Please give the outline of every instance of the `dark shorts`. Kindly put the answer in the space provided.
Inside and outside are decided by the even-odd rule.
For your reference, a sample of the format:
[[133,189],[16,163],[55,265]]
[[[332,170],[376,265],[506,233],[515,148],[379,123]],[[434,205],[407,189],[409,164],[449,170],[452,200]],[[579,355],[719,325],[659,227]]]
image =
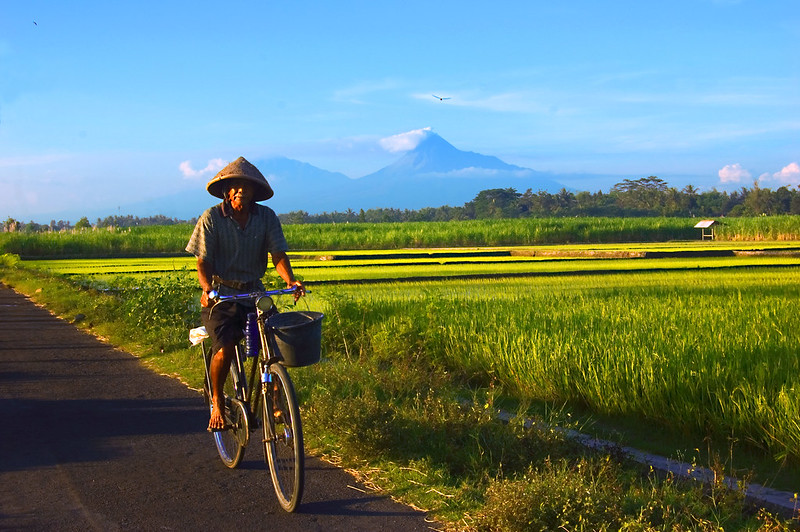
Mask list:
[[243,330],[245,326],[248,312],[255,312],[255,307],[239,303],[229,302],[217,304],[209,318],[209,308],[203,308],[201,311],[201,319],[212,342],[212,353],[215,353],[225,345],[238,343],[244,336]]

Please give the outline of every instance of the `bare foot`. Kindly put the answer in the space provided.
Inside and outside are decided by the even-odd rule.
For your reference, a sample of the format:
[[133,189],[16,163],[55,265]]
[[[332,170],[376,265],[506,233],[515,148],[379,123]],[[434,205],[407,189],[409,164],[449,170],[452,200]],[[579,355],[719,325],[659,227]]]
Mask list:
[[208,431],[222,430],[225,426],[225,422],[223,414],[224,410],[224,403],[215,399],[213,401],[213,407],[211,415],[208,426]]

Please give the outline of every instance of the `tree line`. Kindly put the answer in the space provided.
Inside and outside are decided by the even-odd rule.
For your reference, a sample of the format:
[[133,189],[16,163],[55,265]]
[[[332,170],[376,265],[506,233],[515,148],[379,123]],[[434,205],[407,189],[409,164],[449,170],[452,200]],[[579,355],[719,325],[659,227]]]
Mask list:
[[86,217],[81,217],[73,226],[69,221],[61,220],[51,220],[50,224],[38,224],[34,222],[23,223],[10,217],[3,222],[2,231],[7,232],[19,231],[24,232],[53,232],[77,229],[104,228],[112,227],[123,228],[142,226],[160,226],[182,224],[194,224],[197,219],[181,220],[160,215],[151,216],[142,218],[130,215],[122,216],[115,215],[106,217],[102,219],[98,218],[93,225]]
[[526,191],[521,193],[512,188],[483,190],[472,200],[459,207],[429,207],[417,210],[382,208],[365,210],[311,214],[301,210],[280,215],[282,222],[290,224],[313,223],[440,221],[503,218],[598,217],[698,217],[753,216],[789,214],[800,214],[800,186],[794,189],[784,186],[774,190],[760,187],[756,181],[751,189],[744,187],[731,193],[714,189],[702,193],[691,184],[678,191],[656,176],[632,180],[627,179],[613,186],[609,192],[573,192],[563,188],[556,193]]

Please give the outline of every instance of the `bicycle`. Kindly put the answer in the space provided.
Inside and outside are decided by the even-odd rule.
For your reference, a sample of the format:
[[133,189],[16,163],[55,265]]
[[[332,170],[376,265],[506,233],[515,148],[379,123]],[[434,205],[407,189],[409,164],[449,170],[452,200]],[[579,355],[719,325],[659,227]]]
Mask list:
[[[304,482],[304,449],[301,420],[293,384],[285,367],[296,367],[314,364],[320,357],[321,323],[324,314],[311,311],[279,312],[272,300],[272,296],[296,293],[294,288],[254,292],[230,296],[221,296],[212,291],[208,298],[213,302],[210,312],[221,302],[255,302],[253,317],[249,315],[244,339],[237,345],[224,391],[225,413],[225,429],[213,432],[216,448],[223,463],[229,468],[236,468],[240,463],[250,439],[250,433],[261,427],[264,454],[279,503],[287,512],[294,512],[302,497]],[[208,408],[212,409],[211,393],[212,387],[209,368],[213,354],[211,345],[206,346],[207,334],[203,326],[190,331],[190,339],[194,345],[201,344],[205,369],[204,395]],[[253,359],[247,376],[247,358]],[[251,325],[254,321],[257,329]]]

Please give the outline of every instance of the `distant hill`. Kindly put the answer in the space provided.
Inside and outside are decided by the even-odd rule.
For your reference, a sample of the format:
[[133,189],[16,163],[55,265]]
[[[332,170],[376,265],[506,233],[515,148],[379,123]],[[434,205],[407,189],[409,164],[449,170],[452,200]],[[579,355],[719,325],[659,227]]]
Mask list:
[[341,173],[328,171],[303,162],[283,157],[252,161],[267,179],[275,192],[275,196],[266,203],[279,213],[302,210],[312,213],[339,211],[351,208],[357,209],[357,199],[350,196],[356,192],[354,181]]

